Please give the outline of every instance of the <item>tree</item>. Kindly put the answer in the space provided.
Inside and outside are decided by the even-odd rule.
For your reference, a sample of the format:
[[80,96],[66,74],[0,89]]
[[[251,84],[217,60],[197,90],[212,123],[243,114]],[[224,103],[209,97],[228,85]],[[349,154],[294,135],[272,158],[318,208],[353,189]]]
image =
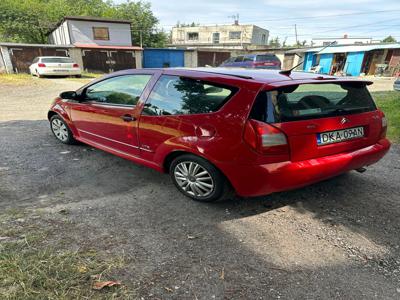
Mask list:
[[132,21],[132,38],[133,44],[139,44],[141,35],[144,46],[161,46],[167,42],[167,34],[163,31],[157,30],[158,19],[154,15],[151,10],[151,6],[148,2],[127,0],[120,4],[115,5],[112,1],[106,0],[0,0],[0,39],[3,41],[32,43],[47,43],[47,38],[46,34],[57,24],[57,22],[65,16],[87,16],[111,18],[126,19]]
[[176,25],[176,27],[196,27],[201,25],[198,23],[193,22],[191,23],[181,23],[179,20]]
[[272,38],[269,42],[269,46],[272,47],[277,48],[281,47],[281,46],[280,42],[279,37],[274,37],[276,38]]
[[389,35],[389,36],[383,39],[382,42],[387,43],[395,43],[397,42],[395,38],[393,36]]
[[147,2],[139,1],[134,2],[128,0],[127,2],[112,6],[112,8],[109,12],[109,17],[114,18],[126,19],[132,21],[132,39],[134,44],[139,44],[140,40],[140,36],[142,35],[143,46],[150,47],[160,47],[164,46],[167,41],[168,37],[166,33],[162,30],[157,30],[158,19],[154,15],[151,10],[151,4]]

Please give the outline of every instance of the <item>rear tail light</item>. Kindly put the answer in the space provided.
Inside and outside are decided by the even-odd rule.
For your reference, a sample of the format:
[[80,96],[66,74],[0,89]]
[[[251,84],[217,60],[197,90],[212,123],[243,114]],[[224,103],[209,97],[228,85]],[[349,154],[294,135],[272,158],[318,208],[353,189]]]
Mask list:
[[76,63],[74,63],[73,66],[75,68],[79,68],[79,65]]
[[38,63],[38,67],[45,67],[47,66],[43,63]]
[[280,63],[279,62],[273,61],[263,61],[261,62],[254,62],[253,65],[254,67],[269,66],[276,66]]
[[281,130],[269,124],[251,119],[247,121],[245,125],[244,138],[245,142],[255,150],[262,154],[289,154],[289,147],[286,136]]

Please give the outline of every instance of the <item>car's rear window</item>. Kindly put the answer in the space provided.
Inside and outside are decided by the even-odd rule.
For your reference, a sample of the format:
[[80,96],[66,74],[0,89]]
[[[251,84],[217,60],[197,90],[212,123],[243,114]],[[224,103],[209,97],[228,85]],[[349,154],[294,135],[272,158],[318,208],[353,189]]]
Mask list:
[[52,58],[43,58],[42,57],[41,62],[46,63],[71,63],[73,62],[71,58],[68,58],[54,57]]
[[274,55],[257,55],[256,60],[257,61],[279,61],[279,59]]
[[270,91],[264,91],[259,94],[252,109],[250,117],[264,122],[275,123],[334,116],[373,111],[376,107],[372,98],[364,83],[357,82],[351,83],[335,83],[291,85]]

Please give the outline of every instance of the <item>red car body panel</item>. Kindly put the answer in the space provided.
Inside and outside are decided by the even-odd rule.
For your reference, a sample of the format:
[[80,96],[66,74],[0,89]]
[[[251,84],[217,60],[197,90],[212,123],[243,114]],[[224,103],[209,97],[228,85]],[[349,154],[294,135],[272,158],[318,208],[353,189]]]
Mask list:
[[[261,155],[244,142],[243,135],[245,125],[256,96],[260,90],[269,90],[280,86],[298,83],[307,83],[357,81],[352,79],[340,79],[312,74],[294,72],[289,76],[273,71],[242,70],[216,69],[166,69],[128,70],[115,73],[95,81],[100,81],[110,77],[128,74],[149,74],[153,75],[135,107],[118,107],[105,104],[70,101],[57,98],[51,108],[49,114],[58,113],[68,124],[76,139],[95,147],[160,171],[166,171],[165,164],[170,154],[174,155],[177,151],[195,154],[208,160],[221,170],[239,195],[244,196],[257,196],[304,186],[345,172],[372,164],[384,156],[390,147],[389,141],[381,136],[381,119],[383,115],[379,110],[345,116],[350,121],[344,125],[340,123],[341,117],[334,117],[273,124],[287,135],[290,151],[289,155]],[[205,114],[152,116],[141,114],[145,103],[153,87],[162,74],[182,76],[237,87],[238,91],[219,111]],[[367,137],[334,144],[316,146],[315,133],[364,125]],[[124,122],[120,117],[126,114],[133,116],[136,120],[132,122]],[[84,91],[86,85],[77,92]]]

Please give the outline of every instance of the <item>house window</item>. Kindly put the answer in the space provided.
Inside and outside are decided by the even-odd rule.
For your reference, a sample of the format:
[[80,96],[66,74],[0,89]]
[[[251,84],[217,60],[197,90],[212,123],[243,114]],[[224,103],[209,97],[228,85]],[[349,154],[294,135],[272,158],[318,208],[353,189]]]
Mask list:
[[262,34],[262,43],[265,44],[266,42],[266,35],[264,34]]
[[240,40],[241,38],[241,31],[232,31],[234,32],[229,32],[229,39],[234,40]]
[[195,41],[197,41],[199,38],[199,33],[197,32],[189,32],[188,35],[188,40]]
[[220,41],[220,33],[218,32],[216,32],[212,34],[212,40],[214,44],[218,44]]
[[93,34],[94,40],[109,40],[109,29],[106,27],[92,27],[93,31]]

